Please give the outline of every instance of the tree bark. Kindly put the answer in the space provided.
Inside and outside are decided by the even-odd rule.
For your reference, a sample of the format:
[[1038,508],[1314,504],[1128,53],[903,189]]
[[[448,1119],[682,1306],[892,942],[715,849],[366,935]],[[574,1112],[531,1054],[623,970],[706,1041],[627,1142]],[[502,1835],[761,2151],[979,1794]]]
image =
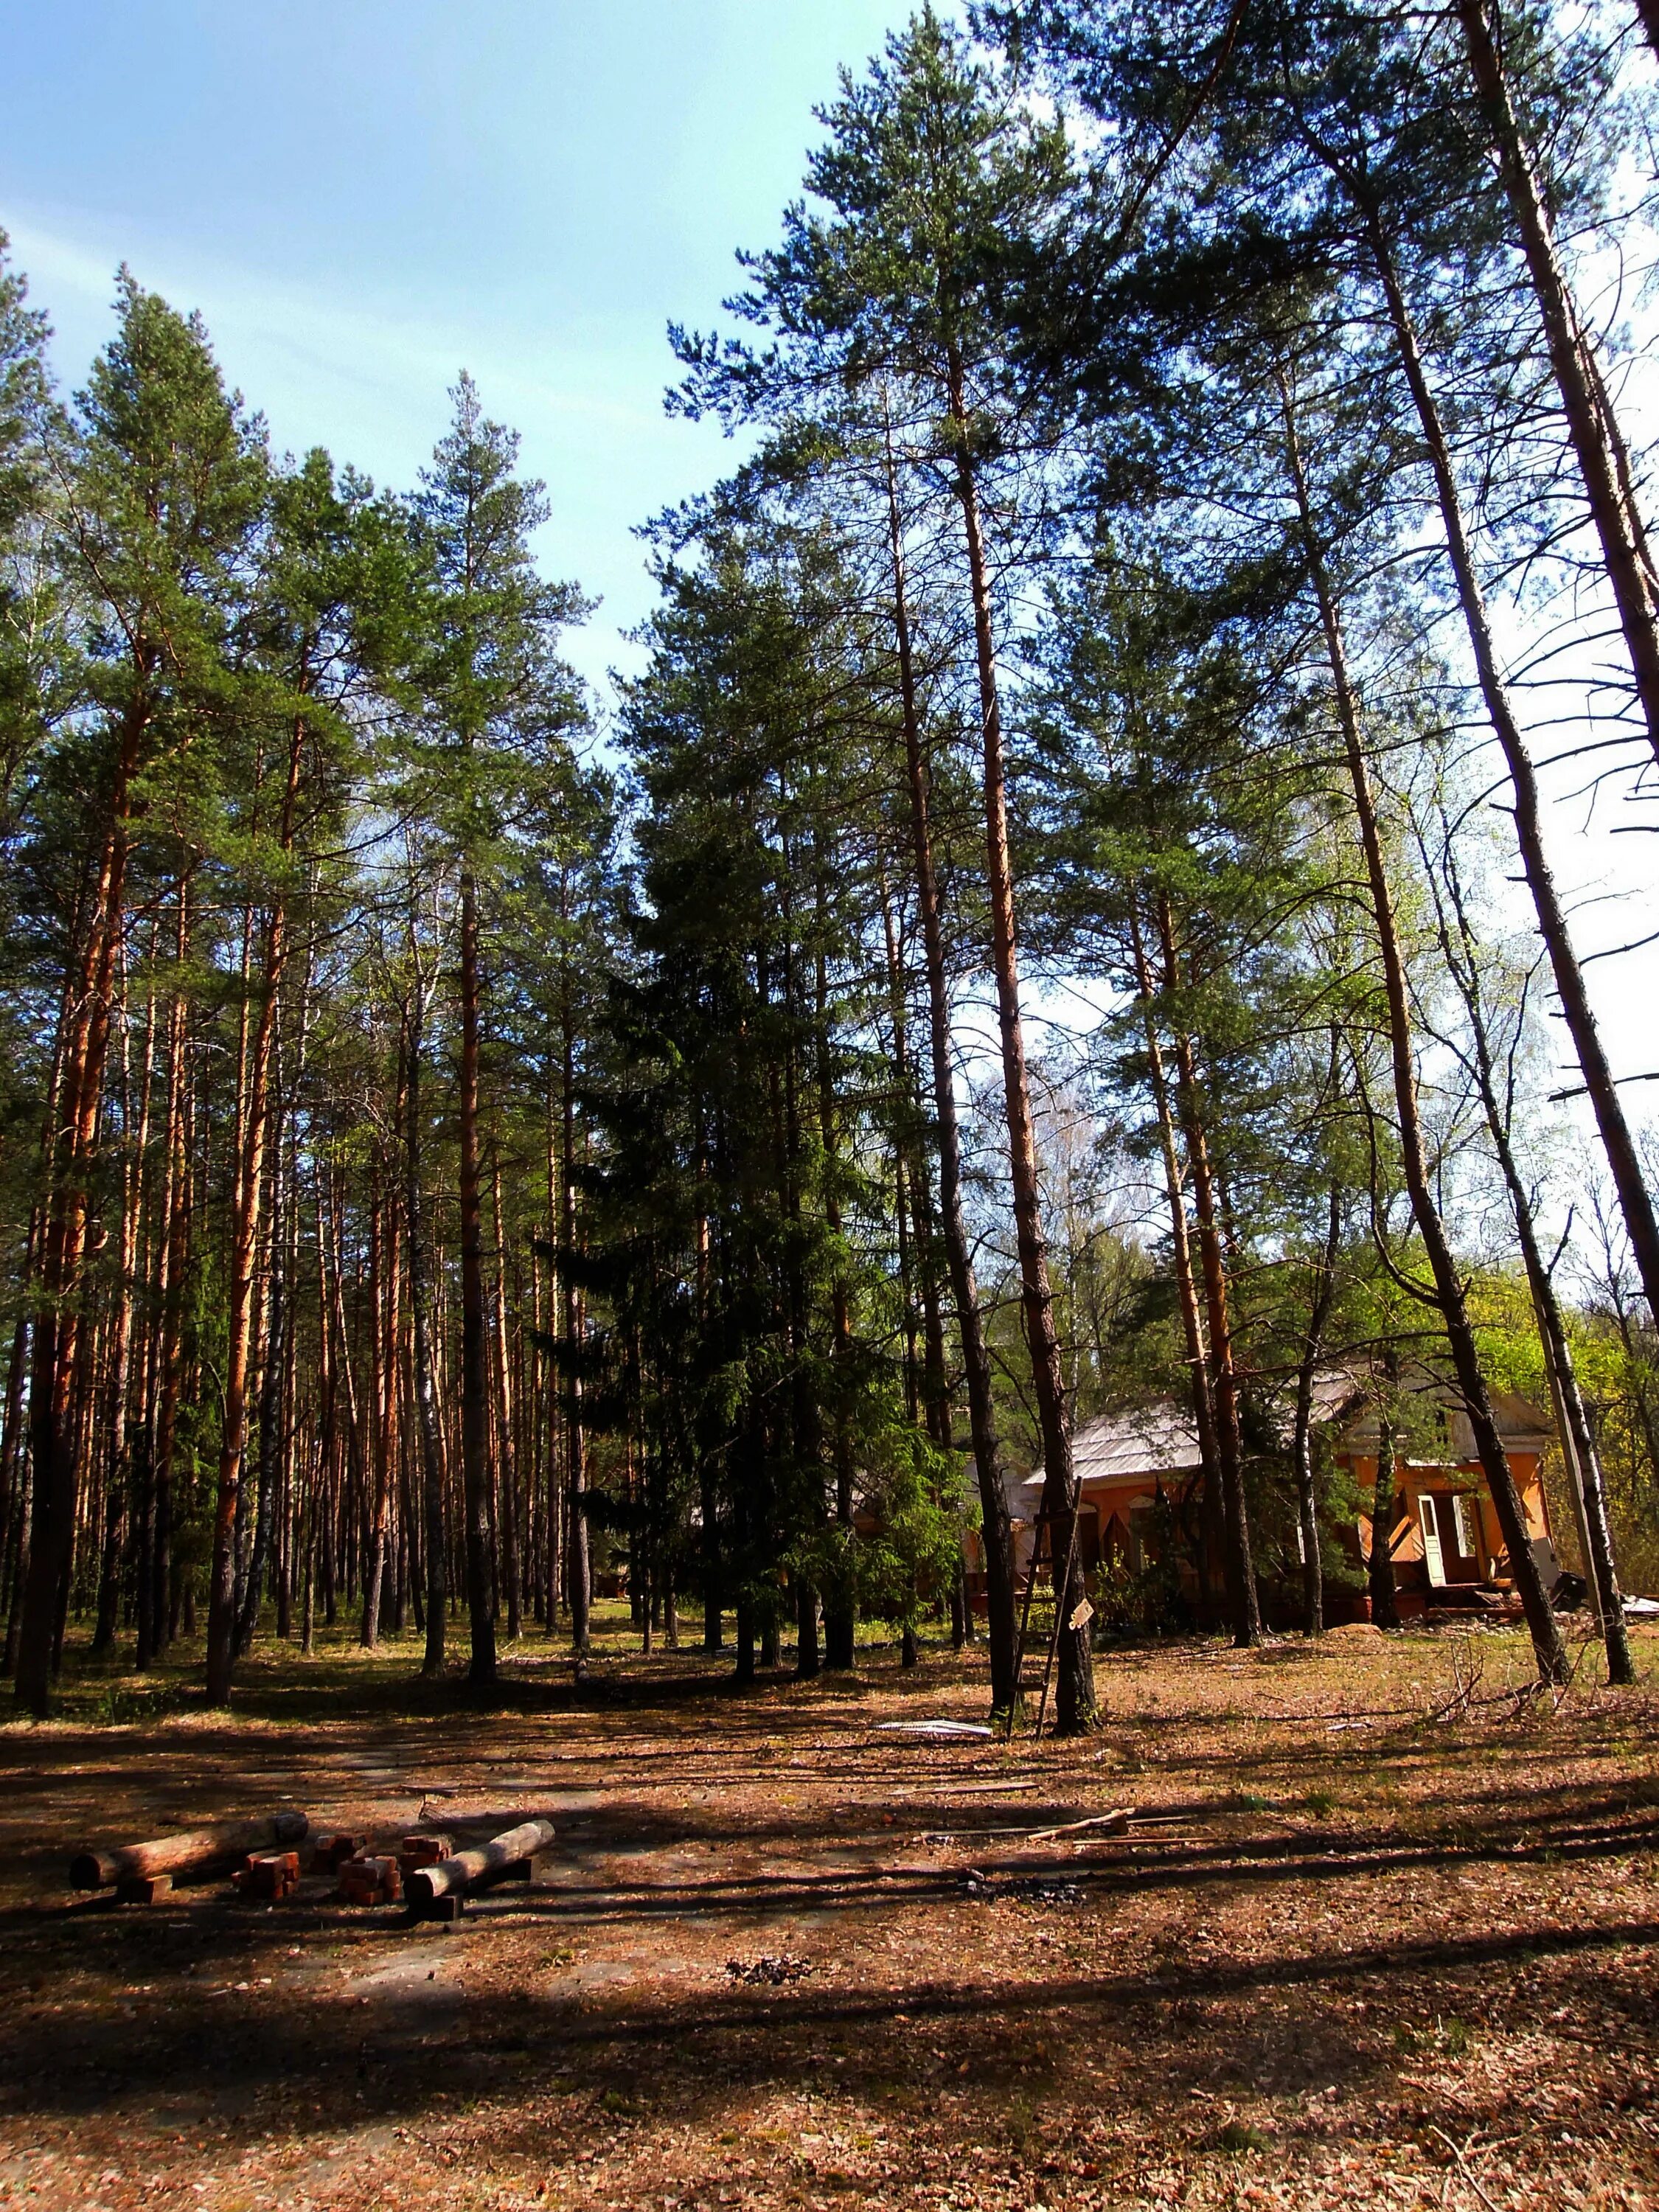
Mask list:
[[[379,1640],[390,1545],[392,1506],[399,1453],[398,1322],[402,1300],[402,1220],[388,1181],[381,1218],[380,1283],[371,1316],[377,1347],[375,1370],[378,1388],[374,1459],[374,1484],[364,1583],[360,1643],[364,1649],[375,1649]],[[407,1079],[407,1068],[399,1071],[397,1122],[403,1121],[401,1091]]]
[[516,1643],[521,1632],[520,1535],[518,1514],[517,1456],[514,1445],[513,1403],[507,1306],[507,1258],[504,1237],[500,1165],[498,1157],[492,1166],[493,1222],[496,1250],[496,1275],[494,1306],[495,1343],[495,1384],[503,1546],[502,1572],[506,1588],[507,1640]]

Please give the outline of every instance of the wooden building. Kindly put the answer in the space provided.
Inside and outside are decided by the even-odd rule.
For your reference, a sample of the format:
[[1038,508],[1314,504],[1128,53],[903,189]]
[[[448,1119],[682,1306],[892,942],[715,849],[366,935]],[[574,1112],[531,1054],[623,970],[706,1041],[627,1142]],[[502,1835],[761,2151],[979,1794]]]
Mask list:
[[[1175,1565],[1188,1609],[1201,1625],[1211,1610],[1204,1592],[1222,1589],[1221,1559],[1206,1516],[1202,1460],[1191,1410],[1168,1398],[1142,1408],[1100,1416],[1079,1428],[1073,1442],[1081,1503],[1078,1540],[1086,1573],[1117,1559],[1137,1574],[1155,1562]],[[1400,1613],[1408,1619],[1435,1605],[1502,1604],[1511,1585],[1508,1557],[1465,1415],[1449,1387],[1425,1371],[1406,1380],[1396,1445],[1395,1518],[1389,1534]],[[1334,1531],[1355,1574],[1327,1582],[1326,1618],[1333,1623],[1368,1618],[1369,1600],[1356,1583],[1370,1557],[1379,1428],[1375,1397],[1363,1376],[1333,1369],[1317,1377],[1314,1413],[1328,1465],[1346,1478],[1332,1488],[1356,1503],[1352,1519]],[[1547,1416],[1522,1398],[1499,1394],[1494,1402],[1504,1442],[1547,1581],[1557,1571],[1541,1465],[1554,1433]],[[1256,1568],[1268,1617],[1296,1618],[1300,1601],[1298,1561],[1274,1559],[1257,1544]],[[1018,1564],[1023,1576],[1036,1539],[1042,1480],[1041,1470],[1008,1483]],[[1291,1478],[1288,1451],[1255,1455],[1287,1499]],[[969,1550],[969,1589],[983,1589],[980,1556]]]

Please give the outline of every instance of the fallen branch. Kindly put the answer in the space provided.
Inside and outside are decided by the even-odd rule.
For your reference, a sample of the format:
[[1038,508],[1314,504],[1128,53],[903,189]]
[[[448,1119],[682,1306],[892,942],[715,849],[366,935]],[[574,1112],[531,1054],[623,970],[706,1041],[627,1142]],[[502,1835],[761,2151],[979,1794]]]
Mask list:
[[929,1844],[977,1840],[985,1838],[1023,1838],[1028,1841],[1045,1841],[1085,1835],[1088,1832],[1123,1832],[1133,1820],[1153,1816],[1142,1814],[1138,1808],[1121,1808],[1108,1813],[1064,1824],[1032,1827],[1028,1826],[986,1827],[968,1831],[926,1832],[916,1840]]
[[1107,1813],[1030,1832],[1030,1840],[1052,1840],[1094,1830],[1119,1832],[1127,1828],[1131,1820],[1136,1817],[1138,1808],[1130,1807],[1114,1809]]
[[1431,2132],[1438,2136],[1449,2150],[1465,2183],[1489,2212],[1500,2212],[1500,2209],[1485,2191],[1470,2169],[1465,2153],[1445,2130],[1437,2124],[1431,2124]]

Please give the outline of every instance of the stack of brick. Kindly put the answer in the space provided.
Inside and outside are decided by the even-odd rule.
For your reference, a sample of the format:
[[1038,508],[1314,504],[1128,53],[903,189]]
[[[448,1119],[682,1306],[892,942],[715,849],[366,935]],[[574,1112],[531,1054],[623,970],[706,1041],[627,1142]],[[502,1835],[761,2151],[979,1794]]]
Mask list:
[[347,1904],[374,1905],[401,1899],[403,1887],[401,1869],[396,1857],[358,1856],[346,1862],[339,1868],[338,1899]]
[[453,1846],[449,1837],[433,1833],[410,1833],[402,1838],[399,1853],[400,1871],[405,1882],[412,1873],[448,1859],[452,1855]]
[[345,1863],[362,1855],[368,1839],[348,1832],[325,1832],[314,1839],[312,1854],[312,1872],[335,1875]]
[[233,1877],[235,1886],[247,1897],[264,1901],[280,1902],[296,1893],[300,1881],[299,1853],[291,1850],[246,1856],[240,1869]]

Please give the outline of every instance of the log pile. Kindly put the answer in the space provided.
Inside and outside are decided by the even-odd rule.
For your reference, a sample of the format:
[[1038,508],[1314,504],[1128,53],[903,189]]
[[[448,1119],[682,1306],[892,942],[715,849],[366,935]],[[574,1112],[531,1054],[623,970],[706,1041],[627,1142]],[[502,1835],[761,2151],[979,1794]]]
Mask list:
[[[337,1880],[337,1899],[355,1905],[378,1905],[406,1897],[415,1914],[449,1920],[459,1914],[470,1891],[489,1881],[529,1878],[533,1858],[554,1841],[554,1826],[544,1820],[529,1820],[471,1849],[457,1851],[446,1834],[427,1831],[404,1834],[396,1855],[374,1852],[362,1833],[326,1830],[312,1838],[307,1870]],[[82,1890],[114,1888],[118,1901],[150,1903],[168,1896],[177,1878],[230,1870],[236,1889],[250,1900],[277,1904],[297,1895],[301,1875],[299,1845],[310,1832],[306,1814],[285,1810],[258,1820],[236,1821],[133,1844],[82,1850],[70,1862],[70,1883]]]

